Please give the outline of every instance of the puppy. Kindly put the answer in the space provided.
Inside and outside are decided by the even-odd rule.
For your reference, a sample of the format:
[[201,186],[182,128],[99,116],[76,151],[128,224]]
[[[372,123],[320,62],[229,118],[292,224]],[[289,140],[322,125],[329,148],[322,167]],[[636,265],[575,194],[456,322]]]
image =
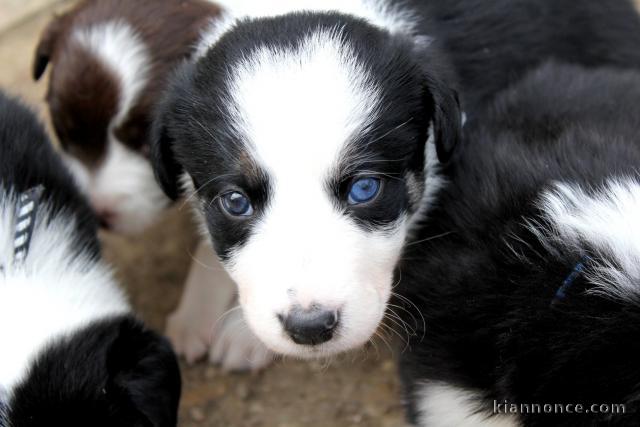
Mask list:
[[121,290],[116,283],[108,266],[101,261],[96,222],[89,207],[74,185],[73,180],[51,147],[42,127],[29,110],[0,92],[0,342],[0,427],[71,426],[175,426],[180,392],[180,376],[176,359],[167,341],[145,327],[133,314]]
[[[570,426],[639,425],[640,347],[634,338],[640,331],[640,230],[637,219],[640,208],[640,146],[636,138],[640,129],[640,76],[638,72],[548,64],[499,97],[488,111],[469,121],[466,127],[466,144],[443,173],[450,180],[427,224],[406,248],[398,291],[408,310],[409,300],[424,317],[400,362],[410,420],[418,426]],[[405,312],[405,321],[414,322]]]
[[153,157],[160,182],[171,197],[189,193],[223,263],[238,286],[241,306],[251,329],[274,352],[301,357],[326,356],[354,348],[368,341],[382,320],[393,289],[394,273],[408,237],[428,212],[443,181],[437,170],[447,163],[461,137],[462,114],[455,88],[460,91],[463,110],[471,116],[500,89],[517,80],[544,57],[562,57],[588,64],[640,65],[636,52],[640,36],[639,19],[629,1],[558,1],[508,0],[488,2],[476,0],[417,1],[367,0],[349,2],[327,1],[275,2],[267,4],[231,4],[224,22],[205,34],[196,59],[179,70],[156,119]]
[[153,108],[169,74],[177,64],[191,54],[200,32],[208,21],[219,14],[219,8],[211,2],[203,0],[83,0],[68,12],[52,20],[43,33],[36,50],[33,66],[33,79],[40,79],[51,62],[47,101],[55,131],[76,179],[89,198],[104,227],[119,232],[137,232],[154,222],[169,202],[156,183],[148,159],[148,134]]

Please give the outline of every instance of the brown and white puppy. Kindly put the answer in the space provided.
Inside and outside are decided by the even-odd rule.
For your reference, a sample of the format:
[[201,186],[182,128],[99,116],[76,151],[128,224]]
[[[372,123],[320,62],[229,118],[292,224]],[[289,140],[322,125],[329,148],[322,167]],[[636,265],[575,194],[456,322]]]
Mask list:
[[147,157],[148,147],[147,135],[155,102],[166,84],[166,80],[178,63],[189,57],[203,27],[220,12],[218,6],[205,0],[83,0],[67,13],[54,19],[44,31],[36,51],[33,67],[33,78],[41,79],[49,63],[52,63],[47,100],[56,133],[77,180],[90,197],[93,206],[105,227],[118,232],[140,231],[153,222],[169,203],[156,183]]

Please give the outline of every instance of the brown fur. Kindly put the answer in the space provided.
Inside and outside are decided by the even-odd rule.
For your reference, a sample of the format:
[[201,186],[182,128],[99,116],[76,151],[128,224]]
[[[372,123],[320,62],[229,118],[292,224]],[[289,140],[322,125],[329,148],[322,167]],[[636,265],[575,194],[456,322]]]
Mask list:
[[221,13],[217,6],[205,0],[84,0],[69,12],[53,19],[44,31],[36,51],[33,66],[33,78],[39,80],[49,63],[53,64],[47,98],[55,129],[63,147],[90,167],[98,164],[105,152],[107,132],[112,118],[116,114],[120,97],[119,82],[111,71],[70,38],[75,30],[114,20],[123,19],[135,29],[147,46],[152,61],[150,78],[123,122],[114,130],[115,136],[132,149],[144,152],[154,104],[165,86],[167,78],[177,63],[186,58],[191,54],[201,31],[213,17]]

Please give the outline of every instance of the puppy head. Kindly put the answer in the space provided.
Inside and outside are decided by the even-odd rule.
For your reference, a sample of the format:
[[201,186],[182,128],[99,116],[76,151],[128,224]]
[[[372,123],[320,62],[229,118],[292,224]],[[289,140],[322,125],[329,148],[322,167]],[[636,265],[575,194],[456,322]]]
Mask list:
[[305,357],[326,355],[357,347],[369,340],[381,321],[392,290],[394,271],[410,225],[437,184],[433,171],[436,151],[445,158],[458,137],[460,113],[453,93],[436,76],[413,61],[413,44],[360,21],[336,14],[301,14],[241,23],[214,45],[199,62],[185,67],[177,78],[156,123],[156,145],[152,147],[157,173],[169,195],[179,195],[178,178],[184,172],[215,247],[239,287],[240,299],[248,322],[258,337],[274,350],[286,354]]
[[[54,128],[72,171],[81,187],[85,190],[104,226],[119,232],[133,232],[141,230],[154,221],[169,203],[156,183],[148,159],[148,132],[152,107],[140,96],[150,76],[150,56],[146,45],[133,28],[123,20],[111,20],[89,25],[78,24],[73,19],[80,10],[56,19],[47,27],[37,48],[33,71],[35,79],[39,79],[46,69],[48,62],[52,63],[47,99]],[[91,8],[91,2],[84,2],[80,8]]]
[[180,378],[178,364],[172,351],[165,339],[146,329],[137,321],[128,316],[98,322],[63,339],[55,341],[36,358],[27,376],[12,392],[6,412],[10,425],[32,427],[63,425],[72,427],[89,426],[174,427],[176,423],[178,402],[180,394]]

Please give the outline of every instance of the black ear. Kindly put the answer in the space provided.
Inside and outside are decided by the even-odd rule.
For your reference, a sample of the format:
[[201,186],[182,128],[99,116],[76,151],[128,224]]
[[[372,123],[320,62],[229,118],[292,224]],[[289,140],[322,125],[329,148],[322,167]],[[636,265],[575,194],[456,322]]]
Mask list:
[[107,361],[109,380],[106,390],[106,395],[116,399],[116,402],[110,402],[122,410],[130,412],[122,419],[144,419],[144,425],[156,427],[175,427],[177,423],[177,413],[181,390],[181,382],[178,364],[174,352],[166,339],[147,329],[140,323],[132,319],[128,319],[120,326],[120,332],[110,349]]
[[439,161],[442,163],[448,162],[452,155],[462,136],[462,113],[460,107],[458,95],[455,90],[441,83],[430,84],[430,90],[433,103],[434,113],[434,134],[436,149]]
[[63,26],[64,17],[55,17],[47,26],[44,30],[35,51],[32,67],[32,76],[35,81],[37,81],[41,78],[45,71],[51,58]]
[[176,159],[173,146],[175,142],[169,132],[170,128],[169,117],[170,99],[165,99],[157,110],[155,115],[151,133],[150,148],[150,155],[156,179],[167,196],[174,200],[181,196],[180,177],[183,172],[183,168]]

